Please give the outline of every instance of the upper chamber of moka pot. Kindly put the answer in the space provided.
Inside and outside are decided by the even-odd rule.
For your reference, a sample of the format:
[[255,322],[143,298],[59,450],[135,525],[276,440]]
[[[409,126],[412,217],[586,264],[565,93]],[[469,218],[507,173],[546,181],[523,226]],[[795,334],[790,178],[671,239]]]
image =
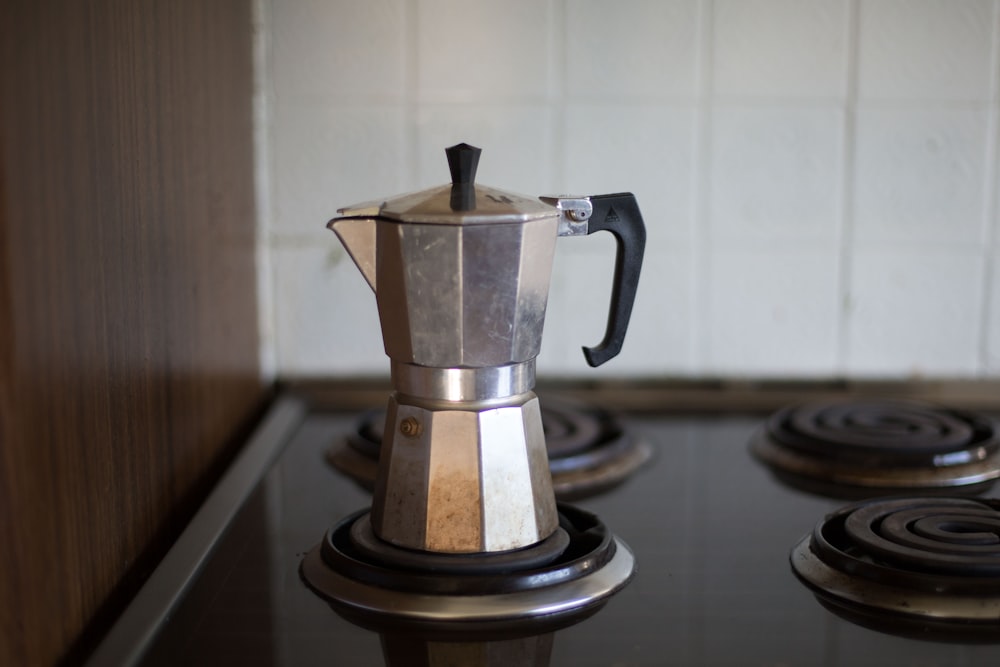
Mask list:
[[375,292],[386,354],[396,362],[434,368],[476,368],[504,366],[534,360],[539,351],[561,210],[540,200],[473,183],[479,150],[462,143],[447,150],[454,183],[382,201],[342,209],[330,225],[344,243]]

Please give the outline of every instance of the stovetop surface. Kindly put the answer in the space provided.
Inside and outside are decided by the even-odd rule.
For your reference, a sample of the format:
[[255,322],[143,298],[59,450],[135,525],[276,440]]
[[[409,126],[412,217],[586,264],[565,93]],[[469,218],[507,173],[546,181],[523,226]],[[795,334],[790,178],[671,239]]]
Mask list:
[[[656,451],[651,462],[619,488],[572,504],[598,514],[633,550],[639,563],[635,579],[594,616],[552,635],[548,665],[979,665],[1000,663],[1000,635],[997,644],[966,644],[899,637],[858,626],[829,612],[793,574],[788,562],[791,549],[821,518],[849,501],[811,495],[782,485],[748,452],[748,441],[764,420],[763,416],[623,417],[624,424],[645,438]],[[357,414],[308,413],[239,512],[183,599],[155,635],[140,665],[386,665],[380,634],[347,622],[301,581],[299,562],[335,521],[371,503],[369,494],[325,463],[326,450],[356,426]]]

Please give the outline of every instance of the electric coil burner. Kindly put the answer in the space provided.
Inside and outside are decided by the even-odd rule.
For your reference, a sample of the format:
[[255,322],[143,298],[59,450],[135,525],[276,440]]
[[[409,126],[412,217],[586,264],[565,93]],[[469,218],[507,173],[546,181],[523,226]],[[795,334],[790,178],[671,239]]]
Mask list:
[[[616,415],[603,409],[545,395],[540,410],[554,493],[559,500],[570,500],[584,498],[607,490],[621,483],[639,469],[651,457],[651,448],[646,442],[624,426]],[[377,471],[377,463],[384,435],[385,411],[371,410],[360,416],[355,430],[328,450],[327,461],[369,491],[373,489]]]
[[752,439],[751,450],[757,458],[767,464],[780,479],[794,486],[836,497],[865,497],[900,493],[909,490],[954,492],[960,486],[963,493],[978,493],[989,487],[1000,474],[1000,439],[991,420],[973,413],[912,402],[863,400],[847,402],[821,402],[786,408],[774,414]]
[[359,512],[334,526],[302,562],[302,575],[307,584],[347,614],[387,614],[406,621],[411,627],[442,625],[450,632],[489,625],[496,628],[538,617],[550,623],[596,611],[631,579],[635,560],[627,547],[613,536],[595,515],[565,504],[560,506],[558,531],[540,543],[520,550],[459,556],[421,552],[395,547],[379,539],[372,531],[369,512]]
[[790,560],[795,573],[831,611],[867,627],[900,634],[939,639],[1000,641],[1000,499],[905,498],[861,502],[831,514],[794,548]]

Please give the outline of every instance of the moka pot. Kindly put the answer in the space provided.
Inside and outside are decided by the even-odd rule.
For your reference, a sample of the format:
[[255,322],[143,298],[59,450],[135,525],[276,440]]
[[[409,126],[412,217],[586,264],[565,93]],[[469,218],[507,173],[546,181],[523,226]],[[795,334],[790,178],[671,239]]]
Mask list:
[[453,183],[419,192],[343,209],[328,225],[338,236],[376,295],[385,351],[391,361],[392,384],[371,514],[372,529],[377,537],[396,546],[438,553],[465,554],[514,550],[541,542],[555,531],[559,523],[549,470],[538,398],[533,391],[556,241],[561,236],[579,236],[606,229],[616,236],[617,252],[608,325],[603,342],[584,351],[587,362],[596,367],[619,353],[628,324],[644,252],[645,230],[635,198],[630,193],[584,197],[530,197],[474,184],[480,150],[461,143],[446,150]]

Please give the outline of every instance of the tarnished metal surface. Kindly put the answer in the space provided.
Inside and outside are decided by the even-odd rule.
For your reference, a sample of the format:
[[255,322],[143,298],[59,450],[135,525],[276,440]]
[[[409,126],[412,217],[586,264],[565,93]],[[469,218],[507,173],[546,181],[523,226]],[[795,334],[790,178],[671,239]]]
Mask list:
[[536,357],[539,352],[557,233],[556,215],[522,224],[462,226],[403,224],[383,219],[335,219],[330,224],[371,286],[375,287],[385,350],[394,361],[440,368],[498,366],[527,361]]
[[399,396],[391,398],[373,502],[372,523],[376,536],[390,543],[408,548],[447,553],[467,553],[501,551],[529,546],[553,534],[558,522],[537,397],[531,392],[510,399],[507,405],[491,406],[464,405],[465,409],[444,409],[402,403]]

